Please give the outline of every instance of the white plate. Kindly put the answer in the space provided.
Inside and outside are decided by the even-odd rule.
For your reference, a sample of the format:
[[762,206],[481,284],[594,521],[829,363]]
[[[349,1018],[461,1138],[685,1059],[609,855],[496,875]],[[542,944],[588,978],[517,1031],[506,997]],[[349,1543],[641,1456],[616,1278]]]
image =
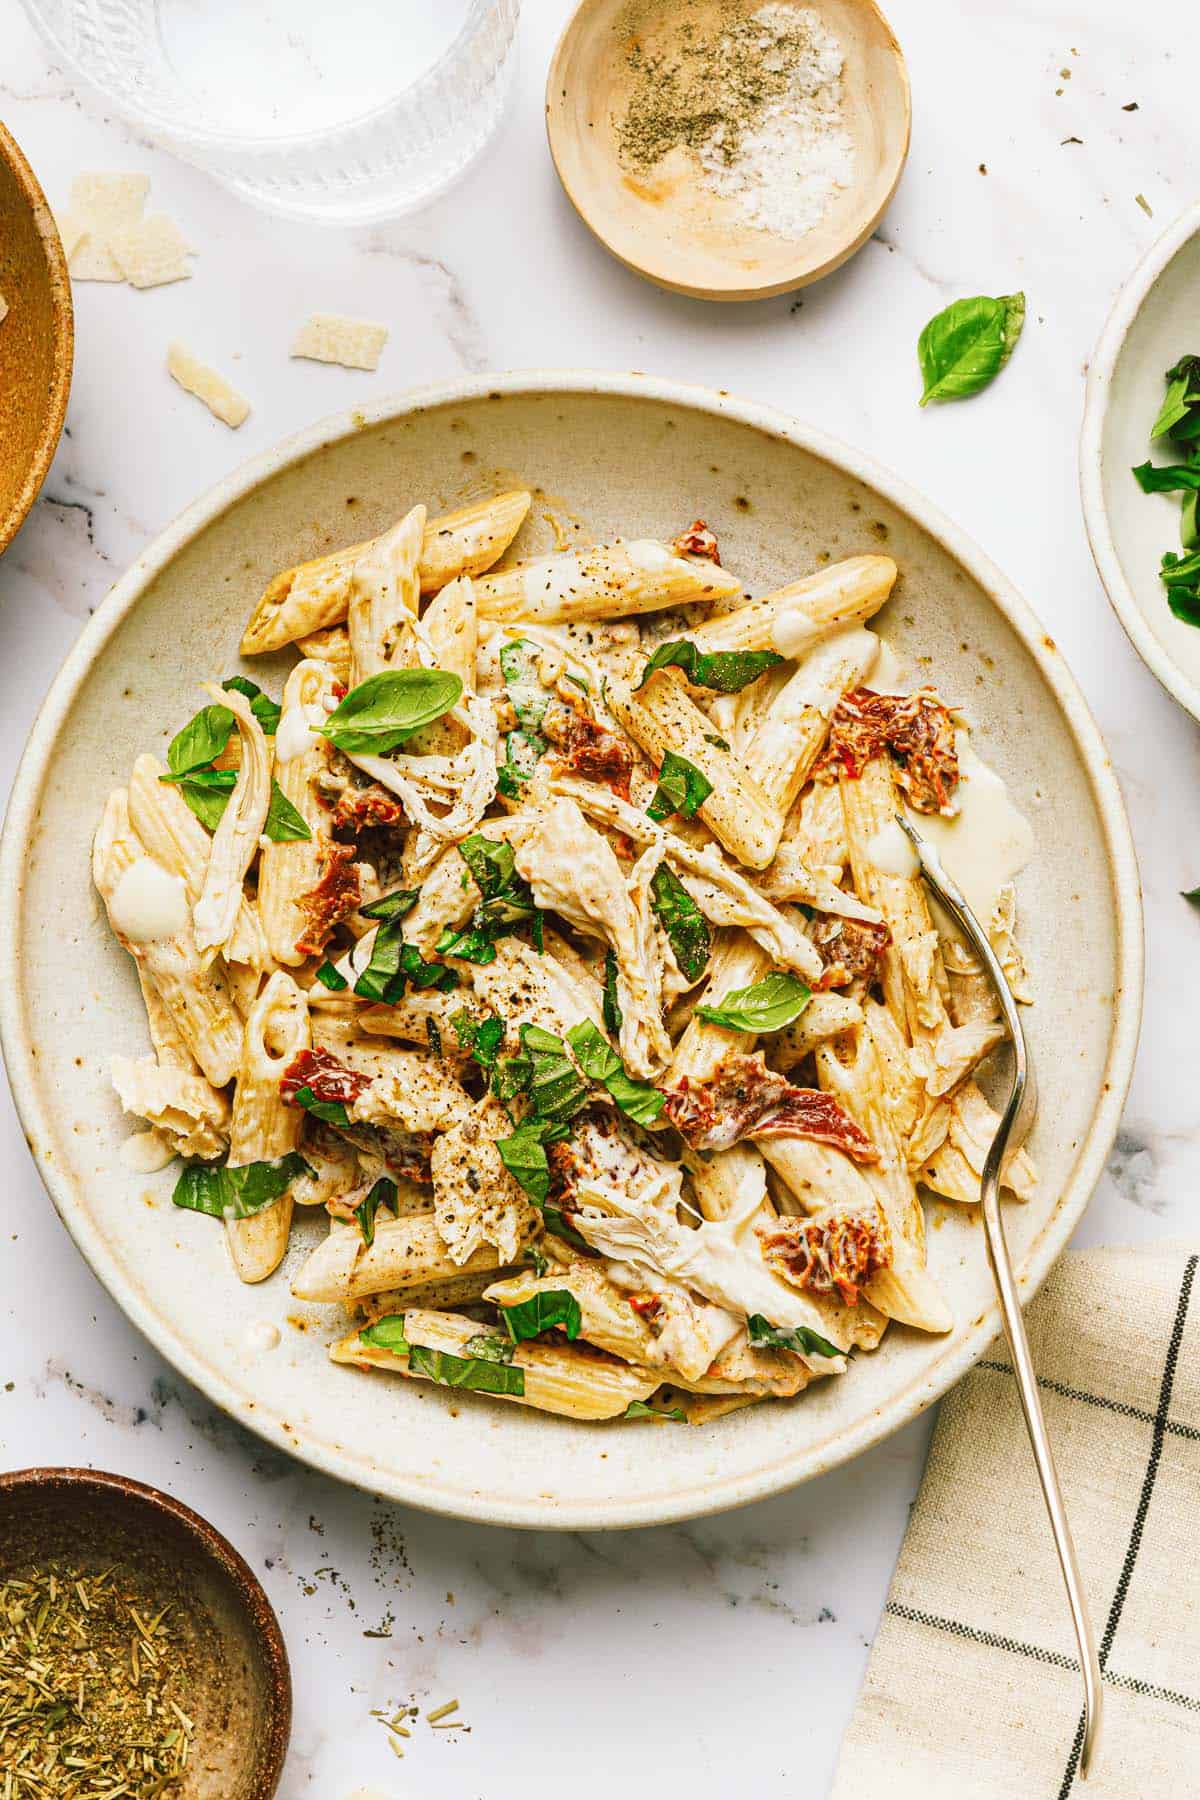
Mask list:
[[[382,527],[418,497],[438,508],[517,479],[543,488],[518,550],[547,539],[546,512],[591,533],[667,536],[700,515],[717,529],[725,559],[758,592],[834,556],[887,544],[904,573],[882,622],[901,653],[928,654],[947,693],[971,704],[990,755],[1035,823],[1038,859],[1022,882],[1023,932],[1040,994],[1028,1020],[1043,1100],[1032,1146],[1045,1177],[1041,1198],[1008,1214],[1015,1256],[1027,1293],[1042,1279],[1086,1205],[1115,1132],[1134,1057],[1141,993],[1140,897],[1128,825],[1103,745],[1058,652],[1001,574],[927,503],[859,456],[778,414],[722,395],[628,375],[536,374],[472,380],[320,424],[237,473],[186,512],[126,574],[85,629],[44,704],[19,771],[0,848],[0,1029],[17,1104],[39,1169],[75,1241],[122,1308],[180,1371],[243,1423],[319,1468],[401,1501],[474,1519],[544,1527],[627,1526],[694,1516],[768,1495],[850,1458],[904,1423],[958,1378],[989,1342],[997,1326],[976,1209],[930,1206],[929,1257],[959,1324],[945,1339],[893,1329],[879,1350],[797,1400],[747,1409],[705,1428],[579,1425],[482,1398],[329,1365],[332,1311],[291,1301],[286,1274],[323,1228],[316,1219],[300,1226],[285,1271],[259,1289],[239,1287],[213,1221],[170,1207],[173,1172],[142,1178],[122,1167],[117,1148],[127,1132],[106,1079],[109,1055],[144,1051],[146,1027],[131,963],[111,937],[88,878],[89,843],[106,789],[123,780],[138,749],[161,746],[196,705],[198,676],[232,671],[243,620],[266,580],[281,567]],[[246,1328],[263,1318],[279,1325],[283,1343],[270,1353],[245,1351]],[[286,657],[254,669],[277,692]]]
[[1173,617],[1159,573],[1162,554],[1169,549],[1183,555],[1179,539],[1180,495],[1144,495],[1130,470],[1148,459],[1162,462],[1161,445],[1152,446],[1148,434],[1164,400],[1164,373],[1185,353],[1200,352],[1200,208],[1198,204],[1182,216],[1152,247],[1121,290],[1099,340],[1089,368],[1080,453],[1080,478],[1084,515],[1093,555],[1110,601],[1134,647],[1162,684],[1193,716],[1200,720],[1200,630]]

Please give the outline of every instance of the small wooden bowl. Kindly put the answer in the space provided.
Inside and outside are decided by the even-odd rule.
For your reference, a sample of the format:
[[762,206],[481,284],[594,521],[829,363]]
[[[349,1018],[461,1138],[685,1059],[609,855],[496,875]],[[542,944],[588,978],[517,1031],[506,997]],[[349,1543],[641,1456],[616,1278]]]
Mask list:
[[[798,240],[785,239],[740,222],[731,202],[702,186],[692,156],[675,150],[645,175],[634,175],[621,163],[617,132],[631,89],[630,51],[643,44],[652,51],[674,42],[681,26],[714,27],[730,21],[729,0],[583,0],[560,38],[547,79],[546,113],[551,153],[564,188],[580,216],[613,254],[629,267],[669,290],[715,300],[744,300],[780,294],[811,283],[846,261],[867,240],[891,199],[906,160],[911,128],[910,91],[904,59],[890,27],[872,0],[794,0],[817,13],[843,45],[844,122],[857,148],[854,184],[835,198],[819,225]],[[739,11],[752,14],[761,0],[740,0]]]
[[55,222],[38,181],[9,132],[0,123],[0,292],[10,309],[0,324],[0,553],[9,544],[30,509],[51,464],[65,418],[73,361],[73,312],[70,280],[65,255]]
[[0,1580],[21,1576],[23,1570],[57,1557],[88,1572],[128,1568],[143,1589],[150,1585],[156,1606],[178,1606],[188,1631],[189,1677],[187,1709],[197,1728],[179,1800],[269,1800],[277,1793],[291,1726],[291,1683],[287,1656],[278,1622],[262,1588],[245,1561],[210,1524],[169,1495],[118,1475],[75,1468],[42,1468],[0,1475]]

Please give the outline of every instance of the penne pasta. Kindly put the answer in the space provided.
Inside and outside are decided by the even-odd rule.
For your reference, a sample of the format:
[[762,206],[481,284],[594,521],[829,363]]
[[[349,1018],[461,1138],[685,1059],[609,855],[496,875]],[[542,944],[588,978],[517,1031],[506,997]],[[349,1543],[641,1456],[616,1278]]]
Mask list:
[[503,623],[526,621],[544,624],[611,619],[732,596],[740,591],[740,582],[715,564],[678,555],[663,544],[650,540],[619,540],[582,550],[565,550],[479,578],[475,584],[480,617]]
[[[279,649],[307,635],[341,624],[348,614],[350,572],[369,545],[363,541],[285,571],[269,582],[244,632],[240,648],[243,655],[256,655]],[[449,514],[426,520],[419,557],[421,593],[433,593],[461,575],[478,576],[503,554],[523,524],[531,502],[530,493],[519,489],[475,503]]]
[[866,623],[885,603],[897,578],[897,567],[889,557],[861,554],[827,566],[759,600],[697,627],[687,635],[700,651],[766,649],[788,658],[806,655],[818,642],[849,625]]
[[[276,1161],[298,1148],[304,1116],[302,1108],[285,1104],[280,1091],[281,1076],[298,1055],[312,1044],[305,995],[282,969],[273,973],[247,1018],[241,1059],[237,1073],[230,1128],[229,1167]],[[234,1267],[244,1283],[260,1282],[276,1269],[287,1248],[293,1205],[290,1191],[266,1207],[245,1217],[226,1217],[226,1230]]]

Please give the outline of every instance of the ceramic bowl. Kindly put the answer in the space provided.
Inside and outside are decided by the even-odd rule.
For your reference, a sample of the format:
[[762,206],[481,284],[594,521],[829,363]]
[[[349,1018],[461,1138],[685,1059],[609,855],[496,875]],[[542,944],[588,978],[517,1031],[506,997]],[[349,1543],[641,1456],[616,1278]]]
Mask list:
[[1192,716],[1200,720],[1200,630],[1173,617],[1158,572],[1164,551],[1180,553],[1180,495],[1145,495],[1130,472],[1137,463],[1168,460],[1148,436],[1165,394],[1164,374],[1184,353],[1200,352],[1200,204],[1185,212],[1153,246],[1121,289],[1090,363],[1080,447],[1080,480],[1085,522],[1095,562],[1112,605],[1133,646],[1156,677]]
[[0,1581],[20,1577],[29,1569],[59,1558],[82,1571],[132,1573],[155,1611],[169,1605],[184,1630],[188,1675],[186,1708],[195,1725],[193,1752],[178,1800],[270,1800],[277,1790],[290,1735],[291,1689],[288,1661],[278,1622],[261,1586],[244,1560],[212,1525],[169,1495],[119,1475],[75,1468],[41,1468],[0,1475]]
[[[1039,990],[1027,1023],[1043,1095],[1033,1146],[1044,1176],[1040,1197],[1008,1214],[1014,1256],[1026,1294],[1035,1290],[1084,1209],[1114,1135],[1134,1053],[1141,994],[1140,904],[1135,862],[1117,785],[1089,712],[1053,644],[1000,572],[926,502],[858,454],[774,411],[709,391],[631,375],[540,372],[475,378],[323,422],[249,464],[196,503],[138,559],[85,628],[43,706],[17,777],[0,852],[0,1023],[11,1082],[36,1164],[77,1244],[122,1308],[188,1378],[246,1425],[319,1468],[398,1500],[475,1519],[540,1527],[598,1528],[684,1518],[751,1500],[831,1468],[895,1430],[959,1378],[998,1328],[976,1209],[931,1208],[930,1259],[958,1323],[945,1339],[895,1330],[843,1378],[817,1384],[798,1402],[745,1409],[706,1428],[593,1426],[328,1364],[337,1315],[291,1299],[288,1280],[324,1227],[305,1217],[281,1273],[257,1289],[239,1286],[212,1220],[171,1208],[172,1171],[140,1178],[121,1163],[118,1146],[134,1125],[121,1117],[108,1080],[110,1055],[146,1053],[145,1022],[132,964],[112,938],[88,880],[88,847],[106,790],[125,779],[137,751],[161,748],[195,706],[199,675],[232,673],[244,618],[278,569],[383,528],[419,497],[437,510],[518,482],[541,490],[515,554],[552,543],[552,520],[586,534],[668,537],[699,515],[717,530],[724,558],[758,593],[813,567],[819,557],[888,547],[904,573],[882,623],[902,654],[929,656],[947,693],[969,697],[988,753],[1035,824],[1038,858],[1021,882],[1022,932]],[[253,675],[277,694],[288,657],[257,662]]]
[[746,225],[726,198],[717,198],[699,182],[691,158],[676,150],[643,175],[629,172],[620,159],[617,130],[630,99],[631,53],[645,46],[652,56],[687,43],[689,34],[726,27],[731,16],[728,0],[583,0],[561,36],[547,76],[546,113],[550,150],[565,191],[584,222],[619,260],[664,288],[701,298],[724,301],[756,299],[791,291],[827,275],[853,255],[874,231],[898,184],[909,149],[912,107],[906,65],[895,35],[873,0],[804,0],[842,44],[843,119],[854,145],[855,177],[836,197],[819,223],[798,240]]
[[27,515],[50,467],[65,418],[73,361],[73,313],[70,280],[59,234],[41,187],[10,133],[0,123],[0,293],[9,308],[0,325],[0,553],[5,548]]

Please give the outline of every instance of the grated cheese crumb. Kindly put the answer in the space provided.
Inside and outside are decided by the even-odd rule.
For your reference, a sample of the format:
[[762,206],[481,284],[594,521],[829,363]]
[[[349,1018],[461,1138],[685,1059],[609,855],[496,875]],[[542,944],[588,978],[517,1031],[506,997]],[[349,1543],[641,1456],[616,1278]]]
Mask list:
[[110,250],[124,278],[136,288],[147,288],[189,278],[191,274],[186,258],[192,251],[173,220],[163,214],[156,214],[113,230],[108,241]]
[[380,356],[388,336],[388,328],[381,324],[333,315],[313,314],[301,328],[291,346],[290,355],[294,358],[303,358],[372,371],[377,368]]
[[202,401],[214,415],[232,429],[239,427],[251,411],[249,402],[216,371],[201,362],[181,344],[173,343],[168,347],[167,362],[168,372],[179,385]]

